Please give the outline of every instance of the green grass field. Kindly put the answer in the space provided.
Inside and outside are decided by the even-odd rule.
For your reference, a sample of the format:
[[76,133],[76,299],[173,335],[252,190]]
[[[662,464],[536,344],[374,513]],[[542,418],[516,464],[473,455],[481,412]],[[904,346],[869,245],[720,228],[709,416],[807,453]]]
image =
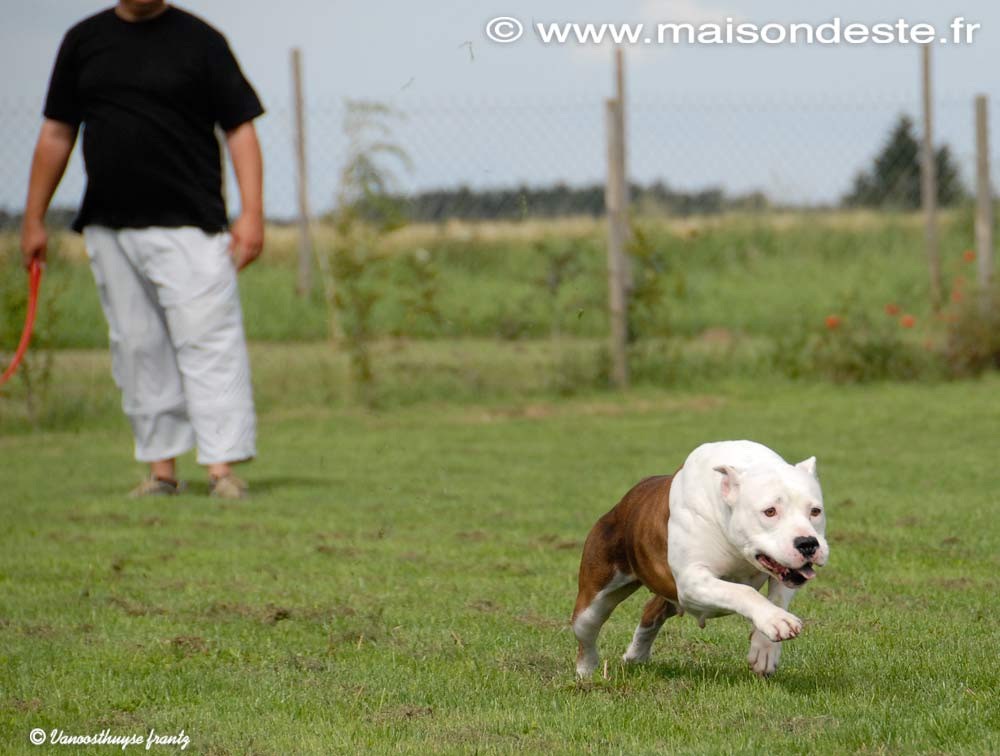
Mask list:
[[[690,338],[719,327],[741,336],[771,338],[787,334],[790,327],[821,326],[826,315],[843,311],[848,302],[877,314],[890,301],[916,316],[922,326],[929,317],[927,276],[918,217],[849,213],[691,220],[684,224],[644,219],[636,225],[645,233],[661,296],[645,317],[644,331],[657,335]],[[383,240],[389,261],[371,276],[370,284],[381,293],[372,313],[375,336],[428,339],[479,338],[526,340],[549,337],[553,332],[576,338],[602,338],[607,332],[604,226],[597,220],[560,224],[538,223],[405,229]],[[286,229],[271,229],[263,258],[240,277],[248,335],[257,342],[313,341],[327,336],[327,316],[318,279],[312,297],[295,297],[294,239]],[[59,242],[46,276],[39,318],[54,325],[40,334],[43,342],[57,348],[103,348],[107,336],[79,237],[69,235]],[[962,252],[971,246],[971,216],[948,214],[942,221],[942,256],[947,287],[957,276],[971,277],[971,266],[962,262]],[[414,300],[417,278],[411,262],[420,250],[427,255],[423,270],[439,320],[429,319]],[[4,283],[17,283],[18,257],[12,235],[0,242],[8,250],[7,276],[0,280],[0,305]],[[317,246],[330,248],[329,233],[319,228]],[[0,333],[7,313],[0,306]],[[554,261],[562,257],[566,267],[560,270]],[[561,280],[553,292],[554,275]]]
[[[423,403],[374,414],[275,389],[263,400],[260,459],[245,471],[255,494],[246,504],[214,503],[194,470],[189,494],[172,501],[132,502],[121,497],[140,471],[128,463],[130,439],[120,418],[68,430],[0,435],[4,522],[0,544],[0,751],[38,753],[27,737],[33,727],[70,733],[169,734],[185,729],[192,752],[213,754],[546,752],[551,753],[987,753],[1000,751],[997,652],[998,535],[995,447],[1000,379],[971,383],[853,387],[731,380],[683,391],[641,390],[622,398],[599,394],[564,400]],[[647,667],[623,668],[618,661],[639,614],[642,598],[633,597],[612,617],[601,641],[608,672],[582,684],[573,680],[574,641],[568,626],[580,549],[589,527],[638,477],[671,470],[702,440],[753,436],[791,458],[818,455],[828,508],[832,561],[792,605],[807,627],[788,647],[776,677],[760,682],[746,668],[747,623],[729,616],[701,630],[687,617],[667,623]],[[111,394],[95,378],[94,399]]]
[[[911,218],[856,215],[654,223],[646,229],[662,286],[635,355],[636,388],[621,396],[607,391],[602,364],[605,296],[600,224],[580,221],[408,229],[386,241],[389,256],[369,285],[379,288],[370,344],[376,382],[365,410],[345,353],[323,342],[327,320],[321,296],[294,298],[293,238],[276,228],[266,259],[240,277],[260,419],[260,458],[244,471],[254,493],[246,503],[213,502],[191,457],[182,461],[189,492],[172,501],[129,501],[123,495],[142,475],[109,373],[105,330],[78,240],[66,239],[46,274],[37,341],[29,357],[30,392],[21,373],[0,394],[0,753],[78,752],[29,744],[33,727],[79,735],[188,734],[189,752],[213,754],[362,753],[999,753],[1000,735],[996,439],[1000,375],[952,383],[929,369],[921,382],[836,385],[813,378],[790,381],[770,356],[788,334],[824,332],[824,318],[849,306],[899,330],[882,310],[890,302],[916,317],[906,348],[942,340],[944,325],[930,316],[918,224]],[[746,669],[747,622],[729,616],[700,629],[690,618],[669,620],[647,666],[624,668],[619,662],[643,605],[636,595],[615,612],[601,639],[607,670],[580,684],[573,679],[575,641],[568,625],[582,543],[591,525],[640,477],[674,470],[701,441],[753,437],[793,460],[817,454],[827,504],[831,562],[791,607],[807,624],[801,637],[788,643],[777,676],[761,682]],[[0,277],[0,353],[20,327],[23,273]],[[972,224],[948,217],[942,231],[946,279],[971,275],[962,257]],[[434,283],[435,320],[413,298],[414,274]],[[569,260],[564,281],[552,297],[553,260]],[[406,261],[422,248],[431,267],[419,271]]]

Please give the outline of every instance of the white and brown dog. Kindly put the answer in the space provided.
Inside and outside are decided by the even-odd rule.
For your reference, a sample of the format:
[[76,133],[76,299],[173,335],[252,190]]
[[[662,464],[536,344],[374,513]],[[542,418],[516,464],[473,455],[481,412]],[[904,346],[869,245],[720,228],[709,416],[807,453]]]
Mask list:
[[[748,661],[752,670],[761,677],[771,675],[777,667],[782,641],[798,636],[803,622],[786,610],[797,589],[815,576],[813,566],[826,564],[830,550],[824,537],[825,513],[814,457],[792,466],[769,448],[746,440],[704,444],[693,451],[675,474],[650,477],[637,484],[592,528],[584,547],[579,576],[579,591],[571,623],[579,644],[576,666],[578,677],[588,677],[598,665],[597,636],[615,607],[643,584],[655,595],[647,603],[624,660],[637,663],[649,659],[651,646],[664,621],[675,614],[691,613],[703,627],[707,619],[732,613],[743,615],[753,623]],[[758,591],[768,581],[768,598]]]

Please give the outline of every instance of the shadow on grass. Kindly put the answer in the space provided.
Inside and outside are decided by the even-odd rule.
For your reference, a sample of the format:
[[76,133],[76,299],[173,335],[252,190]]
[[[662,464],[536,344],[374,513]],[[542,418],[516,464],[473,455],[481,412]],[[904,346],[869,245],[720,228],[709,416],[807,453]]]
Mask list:
[[251,492],[270,493],[294,488],[307,489],[316,489],[337,490],[343,483],[343,478],[312,476],[277,476],[268,478],[252,478],[248,481],[251,487]]
[[[642,674],[674,680],[683,679],[700,683],[717,683],[727,685],[742,685],[757,679],[746,667],[745,661],[741,658],[728,663],[700,660],[687,663],[680,661],[652,661],[642,665],[625,665],[622,669],[627,676]],[[796,668],[793,662],[785,662],[774,675],[760,682],[767,685],[779,687],[791,695],[799,695],[835,691],[842,692],[850,689],[854,686],[834,667],[803,669]]]
[[[338,479],[325,477],[293,476],[282,476],[258,478],[251,476],[246,476],[251,497],[275,493],[281,493],[296,489],[324,489],[336,491],[339,483]],[[210,490],[208,480],[188,480],[183,496],[207,496]]]

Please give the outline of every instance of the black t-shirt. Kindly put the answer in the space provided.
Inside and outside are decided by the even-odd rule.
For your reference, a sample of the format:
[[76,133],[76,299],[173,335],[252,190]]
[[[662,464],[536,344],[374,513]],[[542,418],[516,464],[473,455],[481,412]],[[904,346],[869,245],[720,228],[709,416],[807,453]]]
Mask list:
[[57,56],[44,109],[45,117],[76,126],[83,124],[83,151],[88,179],[85,195],[73,228],[78,231],[90,223],[116,228],[195,226],[216,233],[228,227],[222,192],[222,164],[215,124],[228,131],[264,113],[260,101],[240,69],[223,34],[193,15],[172,6],[149,21],[127,22],[110,9],[83,20],[66,33]]

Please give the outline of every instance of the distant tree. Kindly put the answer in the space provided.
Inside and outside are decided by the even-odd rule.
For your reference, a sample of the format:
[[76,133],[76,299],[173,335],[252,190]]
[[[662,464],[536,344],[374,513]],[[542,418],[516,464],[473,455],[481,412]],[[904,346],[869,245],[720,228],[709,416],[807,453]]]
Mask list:
[[[852,189],[842,200],[845,206],[905,209],[917,209],[920,205],[920,147],[914,133],[914,123],[907,115],[901,115],[895,124],[882,150],[876,157],[870,170],[861,172],[855,177]],[[935,154],[938,190],[938,203],[943,206],[953,205],[965,196],[957,166],[948,147],[943,145]]]
[[[54,206],[50,208],[46,214],[46,225],[51,229],[65,230],[69,228],[77,213],[75,208]],[[0,208],[0,231],[19,230],[23,217],[21,212]]]
[[[453,189],[428,190],[408,195],[396,195],[391,198],[407,209],[408,217],[415,221],[440,221],[452,218],[467,219],[510,219],[586,216],[599,217],[604,213],[604,185],[594,184],[575,187],[559,183],[550,186],[536,187],[525,186],[474,190],[464,186]],[[629,189],[631,203],[643,212],[662,213],[679,216],[720,213],[730,210],[756,211],[764,209],[771,204],[760,191],[742,195],[727,195],[720,187],[696,191],[676,191],[659,181],[647,186],[631,183]]]
[[946,144],[935,153],[936,170],[938,189],[938,202],[943,206],[953,205],[965,199],[966,193],[962,184],[958,167],[953,158],[950,148]]

